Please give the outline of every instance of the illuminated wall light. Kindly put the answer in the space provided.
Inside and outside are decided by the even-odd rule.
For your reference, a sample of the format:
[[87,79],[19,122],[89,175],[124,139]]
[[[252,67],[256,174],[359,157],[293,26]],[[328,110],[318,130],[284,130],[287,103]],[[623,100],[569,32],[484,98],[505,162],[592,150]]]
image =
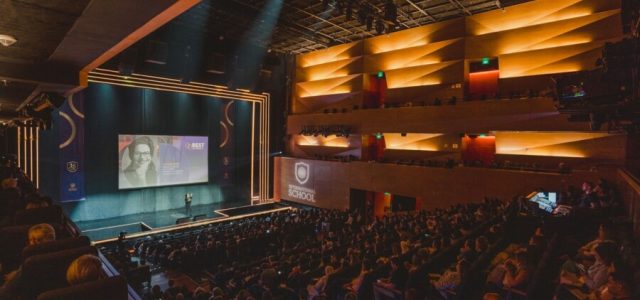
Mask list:
[[616,136],[616,134],[612,134],[595,132],[518,132],[501,131],[495,132],[496,140],[496,154],[520,155],[539,156],[564,157],[588,157],[585,146],[579,142],[583,141],[587,141]]
[[356,57],[338,61],[337,61],[300,69],[299,77],[304,81],[313,81],[336,78],[342,77],[350,75],[349,70],[353,65],[353,63],[362,59],[359,57]]
[[351,93],[353,89],[346,87],[339,87],[341,88],[336,88],[328,90],[319,90],[312,92],[301,92],[299,96],[302,98],[320,96],[324,96],[342,94]]
[[435,138],[442,136],[444,134],[411,133],[404,136],[400,133],[384,133],[385,138],[386,148],[393,150],[407,150],[430,151],[438,151],[439,147],[438,142]]
[[309,81],[316,81],[320,80],[333,79],[343,77],[350,75],[347,71],[340,71],[342,72],[322,73],[314,73],[309,75],[308,77]]
[[350,50],[354,47],[360,44],[358,41],[353,43],[339,45],[324,49],[304,54],[298,56],[298,65],[305,68],[337,61],[351,58]]
[[482,35],[497,32],[550,23],[578,18],[594,14],[593,8],[586,5],[575,5],[585,1],[579,0],[545,0],[543,1],[532,1],[519,5],[508,7],[508,14],[498,10],[483,13],[467,17],[471,22],[467,23],[472,25],[472,34],[477,35]]
[[366,47],[371,54],[379,54],[407,48],[423,46],[428,44],[430,42],[429,37],[430,33],[435,31],[443,25],[441,24],[432,24],[424,26],[396,32],[386,35],[376,37],[365,40]]
[[392,61],[392,62],[385,63],[385,68],[383,70],[388,71],[406,68],[416,67],[429,65],[441,63],[442,61],[441,59],[433,58],[429,59],[414,60],[409,62]]

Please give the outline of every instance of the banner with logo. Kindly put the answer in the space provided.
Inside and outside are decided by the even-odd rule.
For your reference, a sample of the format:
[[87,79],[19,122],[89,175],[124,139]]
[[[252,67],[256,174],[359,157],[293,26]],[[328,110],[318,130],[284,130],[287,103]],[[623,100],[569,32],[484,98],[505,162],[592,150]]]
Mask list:
[[[312,171],[311,166],[308,162],[298,161],[293,164],[293,176],[295,180],[284,180],[286,186],[283,190],[285,191],[283,198],[291,200],[304,202],[310,204],[314,204],[316,201],[316,194],[312,178]],[[289,172],[284,172],[282,173],[286,174]]]
[[83,93],[78,93],[69,97],[59,109],[59,132],[60,177],[60,201],[65,202],[85,200],[84,153],[84,100]]

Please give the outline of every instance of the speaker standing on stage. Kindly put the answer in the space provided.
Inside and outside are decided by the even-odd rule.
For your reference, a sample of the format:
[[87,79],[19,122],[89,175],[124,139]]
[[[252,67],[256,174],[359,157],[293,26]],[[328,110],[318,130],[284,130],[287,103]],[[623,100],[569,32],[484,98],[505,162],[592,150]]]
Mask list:
[[191,216],[192,212],[191,210],[192,194],[190,193],[186,193],[185,196],[184,200],[185,202],[185,206],[186,214],[187,216]]

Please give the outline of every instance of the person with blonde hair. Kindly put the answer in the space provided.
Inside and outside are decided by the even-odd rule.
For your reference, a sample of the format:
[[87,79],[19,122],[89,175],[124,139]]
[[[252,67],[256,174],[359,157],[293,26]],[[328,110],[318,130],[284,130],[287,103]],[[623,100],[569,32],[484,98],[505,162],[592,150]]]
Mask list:
[[[0,300],[7,299],[15,299],[19,293],[20,288],[26,285],[22,275],[22,267],[21,267],[5,275],[5,282],[0,288]],[[27,246],[31,246],[45,243],[55,241],[56,237],[55,229],[49,224],[45,223],[41,223],[30,227],[28,231],[28,235]]]
[[71,286],[76,285],[93,281],[100,279],[104,277],[104,273],[102,271],[102,265],[100,259],[94,255],[86,254],[79,257],[72,262],[69,266],[66,273],[67,281]]
[[56,241],[56,236],[55,229],[49,224],[45,223],[41,223],[33,226],[29,228],[28,233],[28,245],[30,246],[40,244],[47,242]]

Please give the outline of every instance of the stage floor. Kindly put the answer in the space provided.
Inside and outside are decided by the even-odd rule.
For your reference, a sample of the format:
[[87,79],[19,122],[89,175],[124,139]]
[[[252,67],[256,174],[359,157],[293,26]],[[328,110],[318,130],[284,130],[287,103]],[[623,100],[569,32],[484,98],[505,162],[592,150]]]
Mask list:
[[[163,227],[175,225],[177,219],[186,217],[186,213],[185,208],[178,208],[169,210],[128,215],[112,218],[97,220],[76,222],[76,224],[83,233],[95,241],[115,237],[122,231],[127,231],[127,233],[133,233]],[[225,214],[216,213],[215,210],[222,210],[240,207],[249,205],[248,200],[236,200],[204,205],[192,206],[192,212],[191,216],[206,215],[205,219],[225,218]]]

